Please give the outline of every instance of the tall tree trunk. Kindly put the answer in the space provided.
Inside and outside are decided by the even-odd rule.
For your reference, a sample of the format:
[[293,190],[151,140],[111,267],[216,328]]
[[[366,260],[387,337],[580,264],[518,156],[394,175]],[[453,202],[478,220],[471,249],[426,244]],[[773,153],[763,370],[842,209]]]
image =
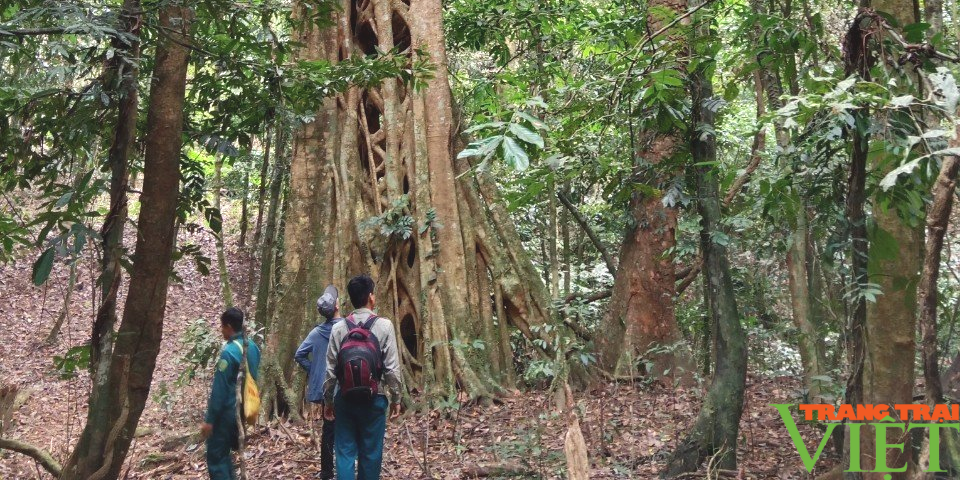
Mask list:
[[257,200],[257,219],[255,225],[252,248],[258,248],[260,244],[263,222],[263,215],[266,204],[266,194],[268,182],[268,175],[270,164],[270,156],[271,142],[274,136],[268,132],[274,125],[273,121],[267,120],[266,125],[267,132],[264,136],[265,138],[263,146],[262,160],[260,167],[260,182],[258,187]]
[[[394,321],[404,353],[404,370],[412,381],[423,383],[431,396],[448,396],[459,385],[475,398],[498,394],[501,390],[486,349],[499,349],[503,368],[504,335],[491,324],[492,310],[482,304],[499,295],[498,322],[509,322],[530,334],[530,326],[549,320],[549,301],[542,283],[530,280],[533,266],[499,220],[493,228],[495,187],[480,196],[481,187],[468,175],[469,163],[455,161],[459,139],[448,81],[440,0],[415,0],[408,5],[403,2],[342,0],[342,8],[332,14],[332,27],[322,31],[309,24],[297,33],[301,59],[337,61],[359,55],[396,50],[416,61],[422,51],[436,71],[418,92],[396,79],[387,79],[374,88],[350,88],[323,102],[313,122],[302,127],[295,136],[290,192],[291,207],[284,235],[286,250],[283,265],[286,290],[278,301],[276,317],[285,320],[270,330],[266,362],[268,378],[267,395],[281,403],[301,394],[293,386],[292,350],[312,323],[315,288],[329,282],[342,286],[349,277],[366,271],[376,280],[378,313]],[[381,228],[368,228],[371,221],[387,224],[412,221],[409,234],[383,234]],[[479,283],[485,268],[491,273],[484,292]],[[486,339],[482,350],[472,344],[474,339]]]
[[275,156],[274,165],[270,181],[270,196],[263,241],[260,245],[260,270],[256,300],[255,320],[258,325],[263,327],[269,333],[269,309],[271,294],[273,286],[274,259],[276,255],[276,249],[279,214],[283,186],[287,173],[287,163],[284,156],[283,151],[285,141],[282,134],[282,128],[278,121],[275,131]]
[[[713,168],[717,160],[714,135],[703,135],[697,125],[715,125],[715,113],[706,103],[713,95],[712,80],[707,76],[706,67],[702,66],[691,73],[690,84],[692,104],[689,132],[697,186],[698,210],[701,216],[700,243],[704,258],[704,268],[709,312],[715,327],[716,369],[696,422],[688,435],[679,445],[667,463],[664,476],[670,478],[697,470],[705,459],[718,455],[716,464],[723,468],[735,470],[737,442],[746,381],[747,359],[746,335],[741,325],[725,247],[714,241],[714,234],[720,231],[721,213],[717,175]],[[708,24],[696,30],[696,38],[714,34]]]
[[816,378],[825,374],[825,355],[823,347],[822,334],[819,327],[820,320],[815,316],[814,304],[818,299],[813,296],[811,290],[812,273],[810,267],[811,260],[808,256],[810,252],[810,233],[808,227],[807,212],[804,206],[805,200],[800,198],[797,219],[797,224],[789,240],[787,256],[788,279],[794,322],[799,331],[799,350],[803,372],[803,382],[806,393],[806,403],[824,403],[821,393],[821,381]]
[[[896,209],[882,206],[879,195],[873,199],[873,228],[867,233],[871,245],[881,241],[896,244],[895,253],[887,257],[881,256],[886,249],[871,248],[868,263],[869,282],[876,285],[882,293],[875,302],[867,302],[864,342],[863,402],[875,404],[904,404],[912,402],[915,374],[917,299],[916,295],[922,256],[923,240],[922,224],[910,227],[899,216]],[[917,22],[915,3],[911,0],[873,0],[870,5],[877,10],[891,14],[901,26]],[[908,473],[892,473],[893,480],[909,478],[913,465],[911,448],[901,450],[889,449],[885,465],[895,469],[908,464]],[[885,152],[872,155],[871,169],[882,177],[895,167],[896,156]],[[863,435],[864,443],[863,452],[872,452],[874,443],[873,428],[867,428]],[[884,473],[865,473],[864,478],[870,480],[884,480]],[[872,458],[865,458],[864,469],[871,469],[874,465]],[[892,441],[910,439],[904,433],[901,438]]]
[[228,308],[233,306],[233,295],[232,291],[229,271],[227,266],[223,240],[225,229],[223,223],[223,217],[221,207],[221,200],[223,184],[222,174],[223,160],[223,154],[217,153],[214,159],[214,175],[212,189],[212,205],[221,217],[220,231],[215,233],[216,239],[217,263],[221,289],[222,298],[224,306]]
[[[690,383],[694,367],[691,354],[682,343],[674,309],[675,285],[675,268],[673,258],[667,254],[676,244],[677,208],[663,205],[663,195],[634,192],[629,207],[631,217],[622,244],[609,307],[601,322],[605,335],[597,339],[600,363],[603,368],[616,371],[634,371],[640,358],[649,357],[653,364],[653,370],[645,373],[670,385],[677,380]],[[637,159],[653,165],[667,164],[682,148],[682,134],[677,128],[666,132],[648,132],[642,135]],[[649,7],[648,23],[650,31],[656,31],[671,20],[664,12],[677,17],[686,11],[686,2],[679,0],[651,0]],[[673,33],[655,41],[686,42]],[[672,173],[661,173],[656,182],[666,184],[672,177]],[[647,354],[655,346],[660,353]]]
[[[918,288],[920,315],[919,319],[922,342],[921,354],[924,378],[926,403],[932,406],[943,402],[944,392],[939,366],[937,311],[939,305],[937,284],[941,263],[941,254],[952,208],[957,176],[960,169],[960,159],[951,156],[944,158],[938,177],[932,189],[932,201],[928,211],[927,223],[928,235],[926,239],[925,258]],[[960,467],[960,459],[953,452],[955,448],[940,448],[947,461],[942,463],[953,469]],[[944,439],[947,445],[957,445],[957,435],[950,434]]]
[[[138,221],[138,236],[133,261],[129,291],[104,390],[99,393],[100,403],[94,404],[91,399],[89,419],[104,419],[99,423],[88,422],[75,449],[66,465],[61,478],[82,480],[118,477],[147,399],[160,346],[176,229],[175,225],[180,176],[179,167],[186,79],[189,51],[187,47],[192,13],[187,7],[175,3],[166,5],[160,12],[160,25],[169,32],[157,48],[148,113],[141,214]],[[95,407],[105,411],[94,412]]]
[[[140,53],[139,32],[142,21],[140,0],[124,0],[119,19],[119,31],[129,34],[128,42],[117,37],[111,43],[116,52],[109,61],[105,78],[108,83],[115,83],[118,100],[118,113],[114,138],[108,154],[108,162],[111,174],[110,193],[110,207],[100,231],[102,244],[100,305],[92,328],[90,364],[91,382],[94,387],[91,392],[91,405],[97,404],[99,395],[103,389],[110,363],[114,338],[114,328],[117,318],[117,297],[121,282],[122,267],[120,262],[124,252],[122,242],[128,211],[129,154],[136,135],[139,99],[138,86],[138,69]],[[88,410],[88,422],[98,423],[104,419],[89,416],[103,409],[96,408]]]

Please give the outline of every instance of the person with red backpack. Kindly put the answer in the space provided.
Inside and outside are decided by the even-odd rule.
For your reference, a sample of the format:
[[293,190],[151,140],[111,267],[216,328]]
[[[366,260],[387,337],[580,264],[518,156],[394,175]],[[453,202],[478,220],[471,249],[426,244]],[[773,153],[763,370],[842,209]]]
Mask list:
[[351,302],[356,310],[332,328],[327,354],[327,370],[324,386],[324,418],[329,421],[336,419],[334,437],[337,480],[379,480],[381,469],[388,405],[391,419],[398,417],[401,412],[400,397],[402,389],[402,381],[397,342],[394,327],[389,319],[377,316],[372,310],[375,306],[374,283],[368,275],[359,275],[349,281],[347,289]]

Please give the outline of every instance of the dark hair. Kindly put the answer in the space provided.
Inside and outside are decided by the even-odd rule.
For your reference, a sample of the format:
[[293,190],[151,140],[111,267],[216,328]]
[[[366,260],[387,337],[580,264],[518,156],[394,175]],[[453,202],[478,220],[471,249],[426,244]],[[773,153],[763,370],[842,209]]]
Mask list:
[[375,284],[373,280],[367,275],[364,274],[353,277],[347,284],[347,289],[351,302],[355,308],[363,308],[368,304],[370,295],[373,293]]
[[238,333],[242,331],[243,327],[244,314],[241,310],[235,307],[229,307],[221,316],[221,324],[229,325],[234,331]]

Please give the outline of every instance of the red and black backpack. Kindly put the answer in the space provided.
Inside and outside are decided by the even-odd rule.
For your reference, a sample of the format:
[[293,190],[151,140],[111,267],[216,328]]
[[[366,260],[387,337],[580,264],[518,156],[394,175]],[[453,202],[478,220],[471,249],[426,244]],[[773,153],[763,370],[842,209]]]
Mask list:
[[381,380],[384,368],[380,343],[376,336],[370,330],[378,317],[372,314],[365,323],[357,324],[352,314],[345,319],[349,331],[343,342],[337,355],[337,362],[335,373],[339,384],[340,394],[342,398],[354,400],[369,399],[379,393],[379,384]]

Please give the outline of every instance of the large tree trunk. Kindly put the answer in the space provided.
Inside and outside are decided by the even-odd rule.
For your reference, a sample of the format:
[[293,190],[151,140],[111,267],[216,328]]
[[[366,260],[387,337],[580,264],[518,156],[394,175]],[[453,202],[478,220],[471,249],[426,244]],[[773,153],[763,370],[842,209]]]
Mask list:
[[715,113],[704,103],[713,96],[712,81],[701,68],[691,73],[690,83],[692,104],[689,132],[697,186],[698,210],[701,216],[700,244],[703,254],[707,301],[712,322],[715,326],[716,370],[697,419],[688,436],[680,443],[668,462],[664,473],[665,477],[672,478],[687,472],[696,471],[707,458],[717,455],[716,466],[727,469],[735,469],[737,442],[746,381],[747,359],[746,335],[741,325],[725,247],[713,240],[714,233],[720,231],[721,209],[716,172],[712,167],[716,162],[715,136],[702,135],[696,125],[714,125]]
[[[921,266],[923,239],[922,223],[915,227],[907,225],[899,216],[895,208],[881,206],[878,196],[873,201],[874,226],[867,235],[872,245],[879,241],[896,245],[894,253],[888,257],[882,257],[884,249],[871,248],[867,269],[870,283],[877,285],[882,293],[875,302],[867,302],[864,343],[863,402],[869,404],[912,404],[915,374],[917,299],[917,288]],[[889,13],[903,26],[917,21],[915,6],[913,0],[873,0],[871,6],[879,11]],[[912,468],[912,448],[890,449],[885,463],[890,468],[899,468],[906,464]],[[896,155],[880,152],[872,157],[871,168],[882,177],[895,167]],[[873,428],[867,428],[863,435],[864,443],[863,452],[874,452],[874,438]],[[883,480],[885,473],[865,473],[864,478],[870,480]],[[906,479],[912,472],[892,473],[893,480]],[[873,469],[873,458],[864,458],[864,469]],[[892,438],[892,442],[910,439],[904,434],[899,438]]]
[[[424,385],[429,395],[446,396],[458,385],[477,398],[499,393],[498,378],[507,368],[503,333],[498,328],[508,322],[529,333],[531,324],[544,323],[549,317],[547,295],[530,262],[504,228],[490,200],[496,193],[488,188],[482,199],[473,177],[464,175],[470,164],[456,161],[458,133],[448,80],[439,0],[414,0],[408,7],[405,2],[343,0],[341,9],[333,14],[333,27],[321,31],[308,24],[298,33],[301,59],[337,61],[395,48],[415,62],[423,51],[435,70],[418,92],[393,77],[372,88],[350,88],[323,102],[314,122],[303,126],[295,135],[290,192],[291,206],[285,233],[286,254],[283,261],[286,289],[278,303],[275,326],[268,337],[267,367],[269,398],[293,400],[300,395],[293,381],[292,352],[314,319],[313,301],[323,284],[332,282],[342,288],[349,277],[366,272],[375,279],[379,313],[395,322],[407,380]],[[404,222],[409,222],[409,232],[389,233]],[[492,367],[492,352],[499,352],[499,366]],[[475,339],[484,339],[483,349],[472,346]]]
[[104,389],[99,392],[100,403],[91,403],[88,419],[104,419],[100,422],[88,421],[79,441],[64,469],[62,478],[82,480],[116,478],[119,474],[147,399],[160,346],[176,229],[175,224],[180,175],[179,166],[186,79],[189,51],[186,46],[191,16],[191,9],[172,3],[159,12],[161,25],[171,35],[158,46],[148,113],[144,177],[137,240],[128,295]]
[[[629,206],[631,218],[622,244],[610,303],[601,325],[605,334],[597,339],[600,365],[608,370],[633,372],[643,357],[653,362],[652,370],[644,373],[671,385],[676,379],[686,382],[692,379],[694,365],[691,354],[682,343],[674,309],[675,285],[675,267],[672,257],[666,253],[676,245],[677,208],[664,206],[662,194],[634,192]],[[668,163],[683,145],[682,133],[677,128],[666,132],[650,132],[641,136],[638,159],[653,165]],[[650,31],[657,31],[670,20],[686,11],[686,2],[681,0],[651,0],[649,7],[648,23]],[[672,179],[672,173],[662,173],[654,180],[663,186]],[[656,41],[685,42],[682,37],[668,35]],[[647,352],[656,347],[657,354]]]

